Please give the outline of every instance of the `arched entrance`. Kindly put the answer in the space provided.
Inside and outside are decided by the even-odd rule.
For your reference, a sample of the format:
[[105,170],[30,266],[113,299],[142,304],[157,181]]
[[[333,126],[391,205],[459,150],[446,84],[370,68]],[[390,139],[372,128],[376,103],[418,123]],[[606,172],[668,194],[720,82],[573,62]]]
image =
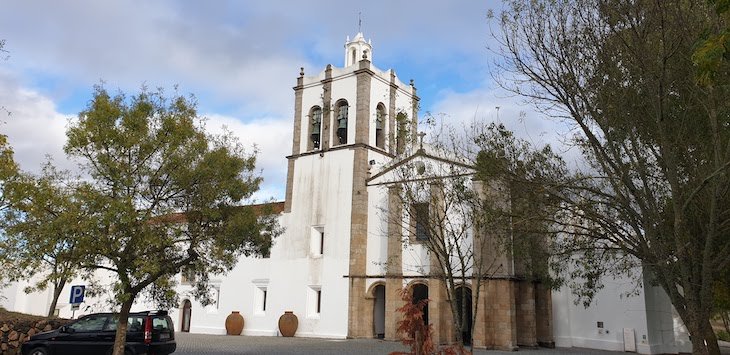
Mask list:
[[385,335],[385,285],[378,285],[374,288],[373,293],[375,298],[374,302],[373,317],[374,333],[376,338],[383,339]]
[[[418,283],[412,286],[412,301],[414,304],[420,301],[428,298],[428,285]],[[423,310],[423,319],[425,324],[427,325],[429,324],[428,317],[428,304]]]
[[462,339],[465,345],[471,344],[472,310],[472,290],[467,286],[460,286],[455,289],[456,303],[462,323]]
[[182,311],[181,328],[180,326],[181,332],[189,332],[190,330],[191,312],[192,305],[190,301],[191,300],[186,299],[183,303]]

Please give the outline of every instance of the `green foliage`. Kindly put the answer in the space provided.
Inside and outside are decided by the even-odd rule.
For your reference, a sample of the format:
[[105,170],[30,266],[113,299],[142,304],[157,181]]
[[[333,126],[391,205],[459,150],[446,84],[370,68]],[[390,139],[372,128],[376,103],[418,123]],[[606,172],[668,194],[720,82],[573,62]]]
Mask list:
[[708,0],[709,5],[714,5],[716,17],[715,22],[707,26],[699,39],[692,57],[693,62],[697,68],[697,81],[702,85],[711,85],[716,84],[723,85],[727,85],[728,74],[730,70],[730,28],[728,24],[730,21],[730,0]]
[[155,299],[170,298],[174,283],[169,279],[183,268],[195,274],[197,295],[205,299],[208,292],[208,275],[226,272],[234,266],[239,254],[254,255],[269,253],[272,234],[262,238],[263,229],[276,230],[276,224],[259,216],[249,207],[235,207],[257,189],[262,179],[254,174],[255,154],[246,154],[240,143],[229,133],[216,137],[205,133],[203,122],[197,115],[194,101],[178,95],[168,98],[161,92],[143,91],[131,98],[123,94],[111,95],[103,88],[97,87],[89,106],[68,129],[65,150],[71,157],[78,158],[91,181],[81,184],[79,191],[88,215],[89,229],[77,242],[84,257],[82,267],[110,270],[118,275],[120,284],[118,301],[122,303],[146,288],[154,286]]
[[730,206],[727,187],[730,183],[730,99],[727,53],[727,1],[683,1],[514,0],[508,2],[501,19],[501,85],[527,98],[545,113],[571,126],[572,135],[569,142],[580,149],[585,160],[579,171],[553,181],[548,177],[545,191],[559,201],[553,223],[564,238],[555,238],[552,247],[567,265],[563,269],[585,283],[576,290],[589,300],[601,285],[601,277],[643,271],[648,278],[666,291],[691,334],[695,351],[717,353],[717,345],[708,324],[713,305],[713,289],[730,261]]
[[76,180],[69,178],[67,173],[56,170],[49,162],[43,168],[41,175],[37,176],[21,172],[5,186],[4,192],[9,207],[2,217],[3,234],[0,238],[0,259],[7,267],[0,270],[0,279],[10,281],[27,280],[32,275],[41,274],[34,284],[27,288],[26,292],[46,289],[50,285],[56,294],[48,314],[52,314],[58,294],[67,280],[73,277],[77,272],[76,253],[76,244],[84,225],[84,212],[74,193],[74,186],[68,182]]

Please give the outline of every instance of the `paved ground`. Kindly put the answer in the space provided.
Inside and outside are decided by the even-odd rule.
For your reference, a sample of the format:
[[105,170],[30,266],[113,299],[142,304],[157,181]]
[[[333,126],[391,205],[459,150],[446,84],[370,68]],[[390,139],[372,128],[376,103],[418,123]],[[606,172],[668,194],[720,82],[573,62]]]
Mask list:
[[[387,354],[394,351],[407,351],[408,349],[396,342],[377,340],[342,340],[299,338],[236,336],[189,334],[188,333],[176,333],[177,347],[176,355],[209,354],[221,355],[226,354],[331,354],[350,354],[354,355],[377,354]],[[557,349],[520,349],[519,353],[499,351],[476,350],[475,354],[485,355],[530,354],[558,355],[562,354],[581,355],[614,355],[622,353],[597,350],[573,348],[559,348]]]

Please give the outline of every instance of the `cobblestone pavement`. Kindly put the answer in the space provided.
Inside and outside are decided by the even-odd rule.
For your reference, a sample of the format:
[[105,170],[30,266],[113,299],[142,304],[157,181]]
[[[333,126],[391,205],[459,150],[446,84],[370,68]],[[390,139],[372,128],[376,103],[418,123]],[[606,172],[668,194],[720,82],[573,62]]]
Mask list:
[[[176,333],[177,348],[176,355],[211,354],[221,355],[226,354],[326,354],[351,354],[355,355],[376,354],[387,354],[394,351],[404,351],[409,350],[399,343],[390,341],[358,339],[350,340],[342,340],[324,339],[242,336],[206,335],[200,334]],[[573,348],[541,349],[523,349],[516,352],[476,350],[474,354],[487,355],[504,355],[533,354],[556,355],[564,354],[579,355],[613,355],[620,354],[620,352]]]

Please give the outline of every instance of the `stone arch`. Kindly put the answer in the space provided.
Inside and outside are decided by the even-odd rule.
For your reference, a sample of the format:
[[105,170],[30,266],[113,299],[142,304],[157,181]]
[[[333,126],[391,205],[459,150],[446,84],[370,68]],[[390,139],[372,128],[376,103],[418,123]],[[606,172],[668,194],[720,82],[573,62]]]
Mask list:
[[[426,280],[416,280],[409,282],[408,287],[411,292],[412,301],[414,304],[424,299],[428,299],[429,290],[428,281]],[[423,310],[423,318],[424,324],[429,325],[429,320],[428,303]]]
[[308,141],[308,150],[319,149],[321,148],[321,142],[322,120],[322,107],[315,105],[310,109],[308,117],[309,118],[308,123],[309,138]]
[[373,299],[373,334],[375,338],[383,339],[385,336],[385,329],[386,315],[385,311],[386,303],[385,281],[377,281],[370,286],[367,292],[367,297]]
[[349,115],[349,105],[346,99],[339,99],[335,104],[335,125],[336,129],[334,130],[335,136],[335,145],[347,144],[348,137]]
[[406,144],[409,137],[408,124],[408,116],[403,112],[398,112],[396,115],[396,131],[395,135],[396,139],[396,154],[402,154],[405,150]]
[[455,291],[455,300],[460,317],[460,319],[463,313],[465,317],[459,320],[464,322],[462,329],[462,339],[465,344],[471,344],[472,340],[471,334],[472,332],[473,308],[473,297],[471,285],[468,283],[464,283],[456,286]]
[[381,102],[376,105],[375,135],[375,146],[381,149],[385,149],[385,127],[387,127],[387,117],[385,105]]
[[180,328],[181,332],[190,332],[190,327],[192,312],[192,304],[189,299],[185,299],[181,305],[181,323]]

